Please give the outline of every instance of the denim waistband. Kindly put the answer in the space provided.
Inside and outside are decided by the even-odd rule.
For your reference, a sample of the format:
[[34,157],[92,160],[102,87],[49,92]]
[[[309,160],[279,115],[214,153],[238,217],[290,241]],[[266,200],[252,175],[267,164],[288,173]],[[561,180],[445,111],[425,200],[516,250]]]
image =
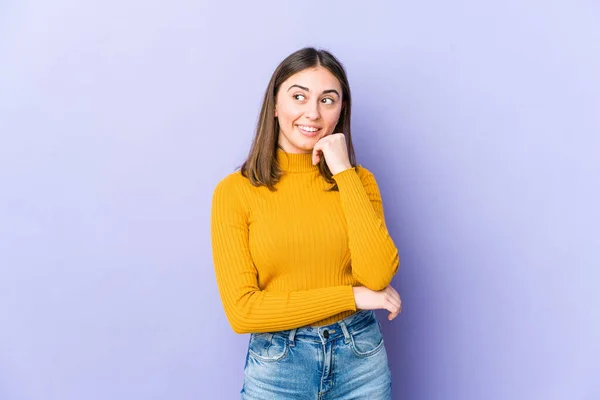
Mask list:
[[300,339],[326,343],[327,342],[336,340],[343,337],[346,341],[350,341],[350,334],[355,331],[361,329],[369,323],[377,322],[373,310],[361,310],[339,321],[328,325],[312,327],[308,326],[277,332],[288,337],[290,345],[293,346],[296,339]]

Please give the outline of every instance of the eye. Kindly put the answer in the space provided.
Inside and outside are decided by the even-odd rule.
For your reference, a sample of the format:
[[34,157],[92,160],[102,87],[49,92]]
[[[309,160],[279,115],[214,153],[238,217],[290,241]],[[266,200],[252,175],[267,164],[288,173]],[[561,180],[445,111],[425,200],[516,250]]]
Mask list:
[[334,99],[327,97],[329,98],[323,98],[321,101],[326,104],[330,105],[334,103]]
[[293,98],[297,100],[303,101],[305,98],[306,97],[302,94],[297,94],[293,95]]

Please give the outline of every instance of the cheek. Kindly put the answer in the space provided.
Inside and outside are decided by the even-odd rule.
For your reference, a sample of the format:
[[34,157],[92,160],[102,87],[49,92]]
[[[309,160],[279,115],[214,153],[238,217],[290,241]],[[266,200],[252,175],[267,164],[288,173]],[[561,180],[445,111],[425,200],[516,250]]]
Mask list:
[[291,105],[287,105],[283,104],[284,105],[278,106],[278,117],[281,123],[292,123],[302,115],[302,111],[295,107]]
[[331,110],[331,112],[327,114],[327,118],[328,124],[335,126],[337,121],[338,121],[341,116],[341,110],[337,109],[339,110]]

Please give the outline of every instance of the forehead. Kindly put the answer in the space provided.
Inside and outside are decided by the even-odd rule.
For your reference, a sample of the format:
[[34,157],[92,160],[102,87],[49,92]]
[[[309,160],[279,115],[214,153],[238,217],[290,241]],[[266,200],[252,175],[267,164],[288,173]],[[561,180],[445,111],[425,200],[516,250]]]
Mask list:
[[285,81],[282,84],[283,91],[287,91],[290,85],[296,84],[307,87],[312,91],[319,91],[330,89],[337,89],[341,94],[341,85],[338,79],[327,69],[321,66],[318,66],[305,69],[291,76]]

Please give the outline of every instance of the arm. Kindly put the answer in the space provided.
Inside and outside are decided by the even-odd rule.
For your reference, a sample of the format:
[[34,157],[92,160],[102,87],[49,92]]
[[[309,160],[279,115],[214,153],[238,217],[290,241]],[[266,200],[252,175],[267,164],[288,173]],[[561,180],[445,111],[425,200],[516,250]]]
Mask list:
[[226,315],[235,333],[267,332],[290,329],[310,324],[345,311],[356,309],[352,286],[339,286],[300,291],[278,292],[265,292],[258,287],[258,272],[251,257],[249,245],[248,213],[239,189],[241,182],[238,176],[232,175],[218,184],[213,195],[211,215],[211,231],[213,258],[217,284]]
[[350,168],[337,173],[333,177],[338,185],[341,201],[348,228],[348,239],[352,264],[352,273],[356,280],[369,289],[377,291],[382,290],[389,285],[399,266],[399,256],[398,251],[386,228],[382,202],[377,183],[372,173],[358,165],[357,169]]

